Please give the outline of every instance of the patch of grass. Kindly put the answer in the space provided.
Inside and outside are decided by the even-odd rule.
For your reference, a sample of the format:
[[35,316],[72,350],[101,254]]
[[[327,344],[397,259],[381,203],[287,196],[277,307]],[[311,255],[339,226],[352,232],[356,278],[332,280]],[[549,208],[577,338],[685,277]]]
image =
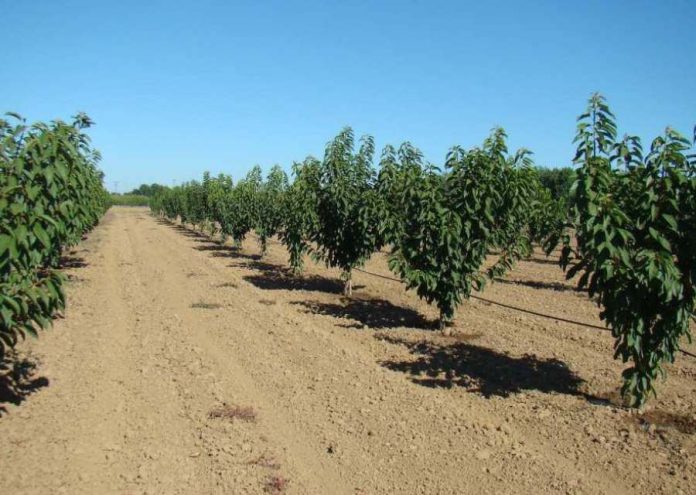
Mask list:
[[248,422],[255,422],[257,417],[257,412],[252,406],[239,406],[223,404],[223,405],[213,409],[209,412],[208,417],[211,419],[237,419]]
[[215,303],[209,303],[201,301],[191,304],[191,308],[198,309],[218,309],[222,308],[222,305]]
[[109,201],[111,205],[120,206],[149,206],[150,200],[148,196],[133,194],[121,194],[111,193]]

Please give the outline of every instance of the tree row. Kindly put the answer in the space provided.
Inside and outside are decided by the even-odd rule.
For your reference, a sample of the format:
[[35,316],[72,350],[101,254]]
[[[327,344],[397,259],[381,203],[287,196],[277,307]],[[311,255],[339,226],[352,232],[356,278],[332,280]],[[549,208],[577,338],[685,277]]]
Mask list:
[[496,128],[480,146],[469,149],[451,147],[441,168],[425,161],[420,151],[409,143],[383,148],[377,170],[374,166],[374,140],[366,135],[356,143],[352,130],[347,127],[328,143],[322,160],[310,157],[292,167],[293,181],[276,165],[264,179],[258,166],[235,184],[230,176],[209,177],[158,192],[150,204],[156,213],[202,227],[240,244],[253,229],[257,234],[264,254],[269,237],[277,235],[288,250],[292,271],[301,272],[305,254],[341,270],[345,295],[351,296],[353,271],[384,246],[389,250],[389,268],[416,294],[439,308],[441,328],[451,321],[458,306],[490,281],[505,274],[519,260],[528,256],[537,242],[549,252],[561,245],[560,264],[569,278],[579,276],[578,283],[602,309],[601,316],[615,336],[616,356],[631,364],[624,372],[624,395],[632,405],[643,405],[666,362],[672,362],[681,343],[690,337],[689,326],[694,314],[696,265],[696,160],[692,152],[693,142],[668,127],[664,135],[655,139],[644,154],[638,137],[630,136],[619,139],[613,115],[601,95],[592,95],[586,111],[578,119],[575,181],[571,191],[552,191],[542,185],[527,149],[509,153],[504,130]]
[[8,114],[8,119],[0,119],[0,363],[4,362],[6,352],[27,335],[36,336],[38,330],[49,326],[53,316],[65,307],[64,278],[57,270],[65,249],[79,242],[84,234],[94,227],[106,210],[108,195],[102,184],[103,175],[98,169],[99,153],[92,149],[89,138],[84,132],[92,123],[86,115],[78,114],[71,123],[59,121],[29,125],[17,114]]

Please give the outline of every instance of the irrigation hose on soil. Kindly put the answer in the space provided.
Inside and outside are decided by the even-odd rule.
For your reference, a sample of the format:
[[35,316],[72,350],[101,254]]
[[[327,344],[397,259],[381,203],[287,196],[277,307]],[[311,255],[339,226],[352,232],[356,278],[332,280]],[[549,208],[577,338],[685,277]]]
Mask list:
[[[516,311],[552,320],[559,321],[583,327],[605,331],[611,331],[608,328],[596,325],[545,314],[511,305],[495,301],[475,295],[470,295],[471,298],[490,304],[495,305]],[[354,268],[353,270],[364,274],[398,283],[403,283],[401,280],[391,277],[371,272],[358,268]],[[696,354],[690,352],[682,349],[678,349],[679,352],[696,360]],[[281,243],[276,241],[270,241],[274,244],[281,245]],[[174,223],[172,222],[167,220],[170,223]]]
[[[563,322],[594,329],[598,329],[604,331],[610,331],[608,328],[583,322],[580,322],[564,318],[545,314],[495,301],[475,295],[470,295],[471,298],[490,304],[495,305],[516,311],[544,318]],[[391,277],[371,272],[358,268],[354,268],[354,270],[368,275],[399,283],[403,283],[401,280]],[[696,354],[680,349],[679,352],[692,358],[696,359]]]

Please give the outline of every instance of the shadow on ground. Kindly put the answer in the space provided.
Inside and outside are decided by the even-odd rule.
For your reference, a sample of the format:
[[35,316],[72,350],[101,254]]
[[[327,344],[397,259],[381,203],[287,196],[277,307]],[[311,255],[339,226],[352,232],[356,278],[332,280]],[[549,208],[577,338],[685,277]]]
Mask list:
[[243,253],[240,248],[228,246],[208,241],[198,240],[200,244],[194,247],[195,250],[203,252],[210,252],[212,257],[239,259],[245,259],[254,261],[258,260],[262,257],[256,253],[251,255]]
[[181,225],[166,224],[171,226],[178,231],[184,235],[191,238],[202,239],[208,239],[208,236],[204,234],[194,230],[185,227]]
[[518,358],[505,355],[484,347],[465,342],[448,343],[444,344],[425,340],[413,341],[397,336],[387,336],[382,335],[378,337],[391,343],[406,346],[416,360],[390,360],[379,363],[388,369],[408,374],[413,382],[423,386],[435,388],[463,387],[472,392],[476,392],[488,398],[494,396],[506,397],[527,390],[536,390],[546,393],[557,393],[573,395],[588,396],[580,389],[584,382],[561,361],[556,359],[541,359],[532,355],[526,355]]
[[[259,274],[243,276],[244,280],[261,289],[266,290],[278,290],[320,292],[339,294],[343,294],[343,283],[340,279],[326,277],[314,274],[293,275],[289,268],[279,265],[262,261],[253,257],[251,261],[231,266],[240,267],[256,270]],[[353,285],[353,290],[359,290],[365,287],[364,285]]]
[[[343,283],[339,280],[332,279],[317,275],[293,276],[283,271],[274,265],[269,265],[275,269],[268,270],[262,268],[263,274],[243,276],[244,280],[261,289],[266,290],[283,290],[296,291],[323,292],[335,294],[342,294],[343,290]],[[257,262],[247,264],[244,266],[259,270],[261,266],[270,264]]]
[[201,244],[196,246],[193,248],[199,251],[209,251],[222,252],[229,251],[233,248],[221,244],[211,243],[207,241],[203,240],[198,240],[194,241]]
[[[261,256],[257,254],[246,254],[242,252],[239,248],[229,247],[225,247],[227,248],[219,250],[215,249],[209,249],[212,257],[226,258],[239,259],[243,259],[252,261],[257,261],[261,259]],[[201,251],[205,251],[205,249],[200,249]]]
[[163,225],[171,228],[181,233],[186,236],[191,238],[209,240],[209,236],[196,230],[194,230],[183,225],[169,220],[165,218],[155,218],[155,222],[160,225]]
[[3,361],[0,365],[0,416],[7,413],[6,404],[10,403],[15,405],[19,405],[30,395],[40,389],[49,385],[49,380],[45,377],[37,377],[37,361],[29,357],[19,357],[16,352],[10,351],[5,357]]
[[62,256],[59,261],[58,268],[63,269],[83,268],[88,266],[88,264],[83,257],[70,254]]
[[341,298],[341,303],[329,303],[318,301],[299,301],[290,303],[304,307],[307,313],[320,314],[353,321],[342,326],[349,328],[360,328],[367,327],[374,330],[405,327],[431,330],[437,328],[437,322],[426,318],[417,311],[407,307],[397,306],[386,300],[377,298],[359,298],[355,296],[351,298]]
[[545,289],[564,292],[584,292],[576,287],[559,282],[548,282],[533,280],[520,280],[500,279],[496,279],[495,282],[510,285],[520,285],[536,289]]
[[524,259],[524,261],[541,264],[559,265],[559,261],[557,257],[538,257],[534,256],[529,258]]
[[[343,294],[344,284],[340,279],[326,277],[319,275],[293,275],[290,269],[284,266],[262,261],[260,255],[249,255],[234,247],[229,247],[213,242],[208,238],[179,225],[173,225],[165,221],[158,221],[196,239],[198,245],[193,248],[203,252],[210,252],[212,257],[224,257],[238,260],[231,267],[255,270],[258,274],[242,276],[244,280],[263,290],[278,290],[320,292],[334,294]],[[404,327],[427,329],[436,329],[436,322],[427,319],[411,308],[397,306],[384,299],[352,297],[354,298],[343,298],[340,304],[325,303],[316,301],[304,301],[290,303],[304,306],[307,312],[332,316],[353,321],[344,325],[348,328],[363,328],[380,329]],[[355,284],[352,290],[357,291],[366,286]]]
[[[158,223],[168,226],[187,236],[194,238],[198,245],[194,246],[197,251],[209,252],[212,257],[236,259],[243,262],[230,265],[231,267],[252,269],[261,272],[260,274],[245,276],[245,280],[264,290],[291,290],[314,291],[342,294],[343,284],[340,280],[328,278],[316,275],[308,275],[296,276],[292,275],[289,269],[283,266],[261,261],[261,255],[243,253],[240,248],[221,244],[211,241],[209,237],[181,226],[173,224],[165,220],[157,219]],[[354,284],[353,288],[357,290],[365,286]]]

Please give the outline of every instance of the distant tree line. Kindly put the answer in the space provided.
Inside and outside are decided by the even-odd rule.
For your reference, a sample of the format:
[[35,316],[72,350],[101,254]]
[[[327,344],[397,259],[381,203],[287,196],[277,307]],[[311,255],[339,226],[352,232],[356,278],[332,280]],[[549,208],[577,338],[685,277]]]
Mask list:
[[169,188],[168,187],[157,183],[150,184],[143,184],[126,194],[142,196],[151,197]]
[[150,184],[142,184],[129,192],[121,194],[112,192],[110,195],[110,204],[118,206],[149,206],[151,197],[170,189],[166,186],[155,183]]
[[[569,198],[571,186],[576,179],[576,173],[574,169],[570,167],[536,167],[539,179],[542,185],[549,190],[553,199],[556,200],[562,199],[566,200]],[[170,187],[156,183],[150,184],[142,184],[136,188],[122,195],[144,196],[150,198],[169,189]]]
[[570,195],[570,190],[577,176],[576,172],[573,168],[569,167],[550,168],[544,167],[537,167],[537,171],[541,184],[549,190],[554,200],[564,200],[567,205]]

